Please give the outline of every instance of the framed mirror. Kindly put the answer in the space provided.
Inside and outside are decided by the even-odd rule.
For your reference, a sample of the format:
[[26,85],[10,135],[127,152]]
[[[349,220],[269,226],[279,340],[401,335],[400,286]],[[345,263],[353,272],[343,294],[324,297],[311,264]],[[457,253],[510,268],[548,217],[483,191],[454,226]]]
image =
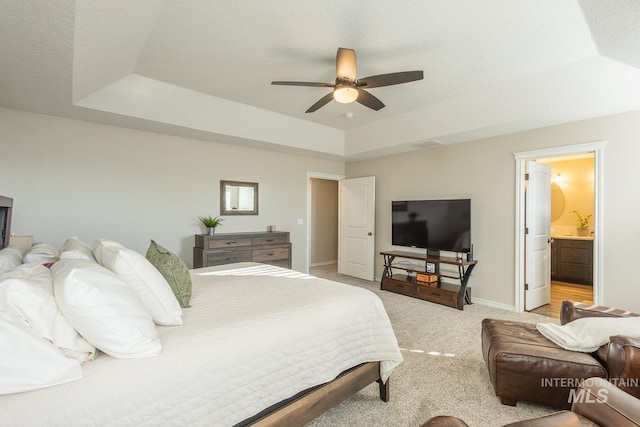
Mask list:
[[551,186],[551,222],[555,221],[560,218],[564,210],[565,206],[565,198],[562,190],[556,183],[552,183]]
[[220,215],[258,215],[258,183],[220,180]]

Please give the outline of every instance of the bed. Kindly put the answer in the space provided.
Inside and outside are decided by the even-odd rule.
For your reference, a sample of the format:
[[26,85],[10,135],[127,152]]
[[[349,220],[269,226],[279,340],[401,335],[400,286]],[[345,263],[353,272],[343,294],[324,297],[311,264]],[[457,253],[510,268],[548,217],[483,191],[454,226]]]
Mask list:
[[368,290],[313,277],[290,270],[258,263],[238,263],[191,270],[192,288],[191,307],[182,309],[182,326],[157,326],[163,350],[157,357],[135,359],[118,359],[102,354],[82,366],[83,379],[37,390],[0,396],[1,424],[15,426],[110,426],[183,426],[302,425],[372,382],[378,381],[381,399],[388,400],[388,376],[403,359],[381,299]]

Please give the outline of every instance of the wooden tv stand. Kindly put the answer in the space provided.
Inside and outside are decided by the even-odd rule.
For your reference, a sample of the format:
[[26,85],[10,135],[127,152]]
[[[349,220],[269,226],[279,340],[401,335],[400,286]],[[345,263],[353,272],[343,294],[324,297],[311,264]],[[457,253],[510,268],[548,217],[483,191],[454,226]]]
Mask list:
[[[401,251],[380,252],[384,259],[384,269],[381,281],[381,289],[425,300],[442,304],[462,310],[465,303],[471,304],[470,290],[467,285],[471,273],[478,260],[468,260],[451,257],[433,256]],[[397,262],[393,264],[395,258],[424,261],[425,265],[424,269],[416,268],[410,265],[403,265]],[[437,282],[430,285],[416,280],[416,274],[429,274],[437,277]],[[459,273],[453,274],[440,272],[440,264],[456,266]],[[447,278],[461,282],[459,284],[443,282],[441,278]],[[435,265],[434,271],[426,271],[426,263]],[[405,272],[402,274],[393,274],[395,269]]]

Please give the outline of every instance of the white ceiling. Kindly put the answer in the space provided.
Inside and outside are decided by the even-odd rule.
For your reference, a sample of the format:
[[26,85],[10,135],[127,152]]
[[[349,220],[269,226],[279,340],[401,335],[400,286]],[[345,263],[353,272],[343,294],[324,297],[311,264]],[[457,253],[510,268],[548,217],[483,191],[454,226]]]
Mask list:
[[[350,160],[430,147],[435,141],[448,144],[640,108],[640,0],[482,0],[325,1],[113,0],[0,0],[0,106],[217,141]],[[369,90],[387,105],[377,112],[356,103],[344,105],[332,102],[314,113],[304,114],[306,109],[331,90],[327,88],[271,86],[271,80],[334,82],[335,56],[338,46],[356,49],[359,77],[407,70],[424,70],[425,80]]]

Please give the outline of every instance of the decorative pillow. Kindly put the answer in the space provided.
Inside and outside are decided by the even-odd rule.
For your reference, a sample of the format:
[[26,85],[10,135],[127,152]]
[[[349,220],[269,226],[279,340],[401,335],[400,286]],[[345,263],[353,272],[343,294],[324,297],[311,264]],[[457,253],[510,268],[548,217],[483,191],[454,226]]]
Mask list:
[[136,358],[157,356],[161,350],[161,344],[152,318],[133,290],[111,271],[96,263],[86,260],[62,259],[51,267],[53,278],[55,298],[62,312],[67,319],[84,338],[100,350],[116,358]]
[[21,318],[36,332],[42,337],[48,340],[61,349],[66,356],[76,359],[82,363],[92,359],[95,355],[95,347],[82,338],[61,313],[54,297],[51,273],[49,269],[38,263],[23,264],[10,272],[0,276],[0,305],[5,307],[8,312]]
[[65,357],[61,350],[48,341],[43,339],[20,318],[5,311],[0,302],[0,357],[0,395],[23,392],[66,383],[77,380],[82,378],[82,369],[80,364],[77,360]]
[[121,244],[112,240],[102,239],[97,239],[94,243],[93,250],[93,254],[98,263],[102,264],[102,254],[105,247],[118,248],[126,248]]
[[60,251],[59,259],[84,259],[92,261],[96,261],[96,260],[93,254],[92,247],[87,243],[83,241],[76,237],[72,237],[67,239]]
[[151,314],[153,319],[156,324],[168,326],[175,325],[182,325],[182,310],[166,279],[144,256],[128,248],[107,245],[103,245],[101,252],[102,265],[116,274],[128,285],[134,290]]
[[30,249],[24,254],[23,259],[23,263],[31,263],[35,262],[42,263],[52,263],[57,261],[59,257],[59,249],[51,244],[45,243],[34,243]]
[[23,254],[24,256],[24,251],[19,248],[12,246],[8,246],[0,250],[0,274],[10,271],[22,264]]
[[152,240],[145,257],[157,268],[167,281],[179,302],[181,307],[185,308],[189,306],[192,290],[192,285],[190,273],[185,263],[176,255]]

